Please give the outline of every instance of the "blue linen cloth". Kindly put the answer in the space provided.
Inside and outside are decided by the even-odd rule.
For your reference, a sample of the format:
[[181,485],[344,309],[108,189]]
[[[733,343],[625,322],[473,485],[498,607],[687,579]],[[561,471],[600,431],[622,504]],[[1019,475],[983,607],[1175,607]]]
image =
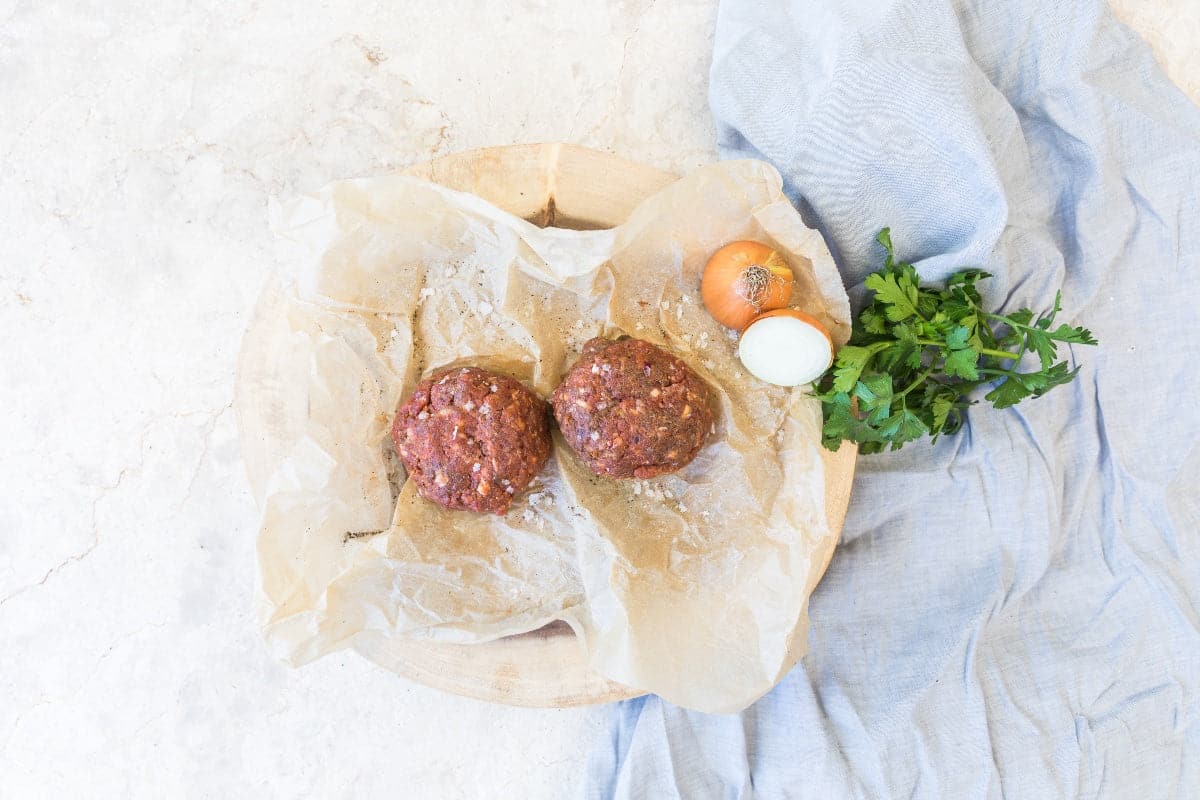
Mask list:
[[899,253],[932,282],[965,265],[985,267],[996,276],[980,285],[989,305],[1046,309],[1061,288],[1067,320],[1093,329],[1101,346],[1073,348],[1082,369],[1076,382],[1006,411],[975,405],[960,435],[861,459],[841,546],[812,601],[809,654],[781,685],[741,715],[705,715],[647,697],[600,709],[606,730],[590,759],[582,794],[598,798],[1200,798],[1200,411],[1200,291],[1200,112],[1162,75],[1147,47],[1096,0],[861,0],[850,2],[724,0],[719,11],[710,92],[723,157],[759,157],[777,165],[802,213],[824,232],[857,306],[863,302],[862,280],[882,262],[874,234],[889,225]]

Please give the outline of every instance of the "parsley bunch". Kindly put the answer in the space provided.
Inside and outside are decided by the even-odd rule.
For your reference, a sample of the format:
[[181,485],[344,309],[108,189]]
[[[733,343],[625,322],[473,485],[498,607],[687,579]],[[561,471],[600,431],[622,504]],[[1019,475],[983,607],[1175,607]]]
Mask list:
[[[1040,396],[1054,387],[1071,381],[1079,370],[1056,360],[1058,343],[1097,345],[1089,330],[1064,324],[1051,328],[1060,307],[1061,293],[1056,296],[1052,310],[1036,316],[1027,308],[1005,316],[984,311],[976,283],[991,276],[982,270],[970,269],[955,273],[941,290],[921,285],[914,266],[896,262],[888,228],[876,237],[886,250],[885,266],[864,281],[875,297],[854,322],[850,343],[839,350],[834,365],[818,383],[818,396],[823,405],[823,445],[836,451],[844,439],[858,443],[862,453],[878,453],[888,444],[894,450],[929,433],[934,439],[957,432],[962,426],[969,393],[982,384],[995,384],[984,397],[997,408],[1007,408],[1026,398]],[[1041,369],[1021,372],[1017,367],[1028,350],[1038,354]]]

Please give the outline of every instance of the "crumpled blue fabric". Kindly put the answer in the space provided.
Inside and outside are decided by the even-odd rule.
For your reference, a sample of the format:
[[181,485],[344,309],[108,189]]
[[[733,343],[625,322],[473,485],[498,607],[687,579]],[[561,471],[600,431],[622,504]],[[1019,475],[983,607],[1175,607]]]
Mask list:
[[1097,0],[890,0],[766,2],[723,0],[719,13],[709,94],[724,158],[760,157],[777,166],[802,214],[825,233],[856,305],[864,300],[862,280],[882,263],[875,233],[889,225],[899,253],[932,282],[963,266],[982,266],[996,276],[980,285],[989,305],[1046,309],[1061,288],[1066,320],[1091,328],[1101,345],[1072,348],[1081,369],[1076,382],[1009,410],[975,405],[961,434],[860,460],[842,543],[812,602],[809,653],[778,687],[741,715],[704,715],[647,696],[599,710],[605,730],[590,759],[582,794],[597,798],[1200,798],[1200,791],[1200,366],[1200,113],[1158,69],[1147,47]]

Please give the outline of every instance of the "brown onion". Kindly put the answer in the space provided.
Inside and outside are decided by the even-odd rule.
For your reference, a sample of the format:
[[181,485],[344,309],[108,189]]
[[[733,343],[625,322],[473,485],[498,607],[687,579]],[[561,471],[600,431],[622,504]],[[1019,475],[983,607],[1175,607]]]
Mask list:
[[762,313],[786,306],[791,296],[794,280],[792,271],[781,255],[766,245],[751,241],[736,241],[721,248],[710,258],[703,273],[701,284],[702,300],[709,313],[721,324],[740,331]]

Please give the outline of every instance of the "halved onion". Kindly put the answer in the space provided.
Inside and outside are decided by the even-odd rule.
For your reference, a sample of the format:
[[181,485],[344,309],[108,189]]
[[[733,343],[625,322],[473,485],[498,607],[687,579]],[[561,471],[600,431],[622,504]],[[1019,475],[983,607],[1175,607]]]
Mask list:
[[740,339],[738,354],[742,363],[751,374],[763,381],[782,386],[797,386],[817,380],[833,363],[834,350],[830,333],[818,320],[803,312],[791,308],[770,311],[755,318],[743,332]]

